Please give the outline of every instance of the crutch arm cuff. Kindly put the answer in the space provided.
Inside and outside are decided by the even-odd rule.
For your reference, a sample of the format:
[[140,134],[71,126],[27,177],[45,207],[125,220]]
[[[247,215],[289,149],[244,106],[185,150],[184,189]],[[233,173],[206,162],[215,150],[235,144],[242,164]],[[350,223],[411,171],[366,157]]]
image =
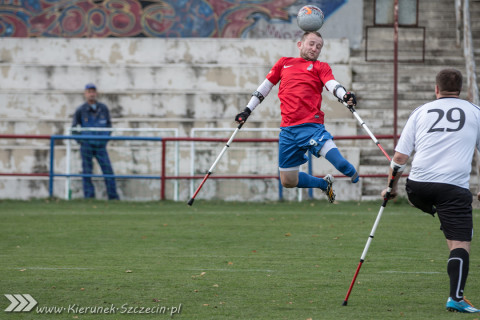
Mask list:
[[390,166],[393,170],[397,169],[398,173],[399,172],[405,171],[404,170],[406,166],[406,162],[405,164],[400,164],[396,163],[392,158],[390,165]]

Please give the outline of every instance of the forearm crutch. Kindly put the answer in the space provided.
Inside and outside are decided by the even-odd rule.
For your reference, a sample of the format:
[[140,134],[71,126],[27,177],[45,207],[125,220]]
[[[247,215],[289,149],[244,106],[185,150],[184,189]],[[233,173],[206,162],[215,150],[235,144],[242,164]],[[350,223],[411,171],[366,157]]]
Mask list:
[[198,193],[206,181],[212,173],[216,166],[219,161],[223,155],[230,146],[234,138],[239,131],[243,125],[245,123],[241,123],[235,130],[218,156],[213,164],[208,171],[203,180],[195,192],[192,197],[188,202],[189,207],[190,205],[191,207]]
[[390,197],[391,192],[393,187],[394,181],[400,167],[394,166],[391,179],[388,186],[383,202],[378,213],[365,247],[362,254],[354,276],[350,285],[344,301],[342,305],[346,306],[348,302],[348,299],[352,290],[357,277],[361,267],[364,261],[370,245],[374,237],[375,232],[377,227],[379,223],[383,212],[385,208]]
[[377,139],[365,123],[358,114],[353,106],[349,105],[345,102],[342,102],[352,113],[358,121],[363,128],[368,134],[374,142],[379,148],[389,161],[391,161],[391,159],[387,152],[386,152]]

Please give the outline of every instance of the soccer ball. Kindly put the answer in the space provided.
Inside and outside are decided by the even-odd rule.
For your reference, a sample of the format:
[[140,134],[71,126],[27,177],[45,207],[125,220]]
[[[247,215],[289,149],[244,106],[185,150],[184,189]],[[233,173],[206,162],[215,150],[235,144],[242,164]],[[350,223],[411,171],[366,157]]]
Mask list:
[[297,18],[297,23],[300,28],[304,31],[315,31],[319,30],[322,26],[324,22],[324,15],[321,9],[313,5],[308,5],[301,8],[298,13]]

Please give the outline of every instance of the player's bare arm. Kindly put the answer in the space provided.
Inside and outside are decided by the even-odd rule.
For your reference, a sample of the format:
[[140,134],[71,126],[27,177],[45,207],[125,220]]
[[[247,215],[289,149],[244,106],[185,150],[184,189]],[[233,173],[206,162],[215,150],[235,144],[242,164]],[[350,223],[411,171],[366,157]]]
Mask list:
[[[395,152],[394,156],[392,159],[390,168],[389,173],[389,178],[387,184],[388,185],[390,181],[390,177],[392,176],[393,168],[395,166],[399,168],[398,173],[394,179],[392,189],[390,193],[390,199],[392,199],[396,197],[398,193],[398,180],[400,179],[401,175],[401,174],[404,170],[406,165],[409,158],[409,156],[401,153],[399,152]],[[387,192],[387,188],[381,192],[382,197],[386,197],[385,196]]]

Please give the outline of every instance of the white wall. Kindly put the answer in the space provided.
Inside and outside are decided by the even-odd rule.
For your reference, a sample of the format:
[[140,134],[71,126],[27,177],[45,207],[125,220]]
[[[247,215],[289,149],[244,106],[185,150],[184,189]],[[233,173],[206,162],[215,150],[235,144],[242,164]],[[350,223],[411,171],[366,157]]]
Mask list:
[[[247,104],[251,94],[263,80],[271,67],[281,56],[298,56],[295,41],[272,39],[161,39],[139,38],[76,39],[36,38],[29,39],[11,38],[0,38],[0,134],[63,134],[77,106],[83,102],[83,88],[86,83],[94,81],[99,91],[101,100],[109,106],[115,127],[161,127],[178,128],[181,136],[188,136],[192,127],[234,127],[233,116]],[[0,140],[0,148],[5,152],[0,159],[1,172],[33,172],[40,167],[49,167],[36,148],[45,148],[45,141],[28,141],[20,146],[18,142],[10,140]],[[349,64],[349,43],[347,39],[325,39],[325,45],[319,60],[330,63],[337,79],[347,88],[351,87],[351,70]],[[330,94],[326,92],[322,109],[326,112],[328,130],[337,135],[355,134],[355,123],[349,111],[336,101]],[[278,128],[280,120],[279,102],[276,87],[249,119],[248,127]],[[0,184],[0,195],[11,197],[12,193],[3,193],[1,189],[14,184],[17,180],[9,178],[8,184]],[[33,191],[40,188],[27,188],[22,196],[44,196],[43,192],[37,194]],[[188,161],[181,161],[181,173],[189,174]],[[189,150],[182,149],[182,157],[189,157]],[[25,148],[26,143],[28,151],[18,152],[18,147]],[[126,197],[136,197],[132,194]]]

